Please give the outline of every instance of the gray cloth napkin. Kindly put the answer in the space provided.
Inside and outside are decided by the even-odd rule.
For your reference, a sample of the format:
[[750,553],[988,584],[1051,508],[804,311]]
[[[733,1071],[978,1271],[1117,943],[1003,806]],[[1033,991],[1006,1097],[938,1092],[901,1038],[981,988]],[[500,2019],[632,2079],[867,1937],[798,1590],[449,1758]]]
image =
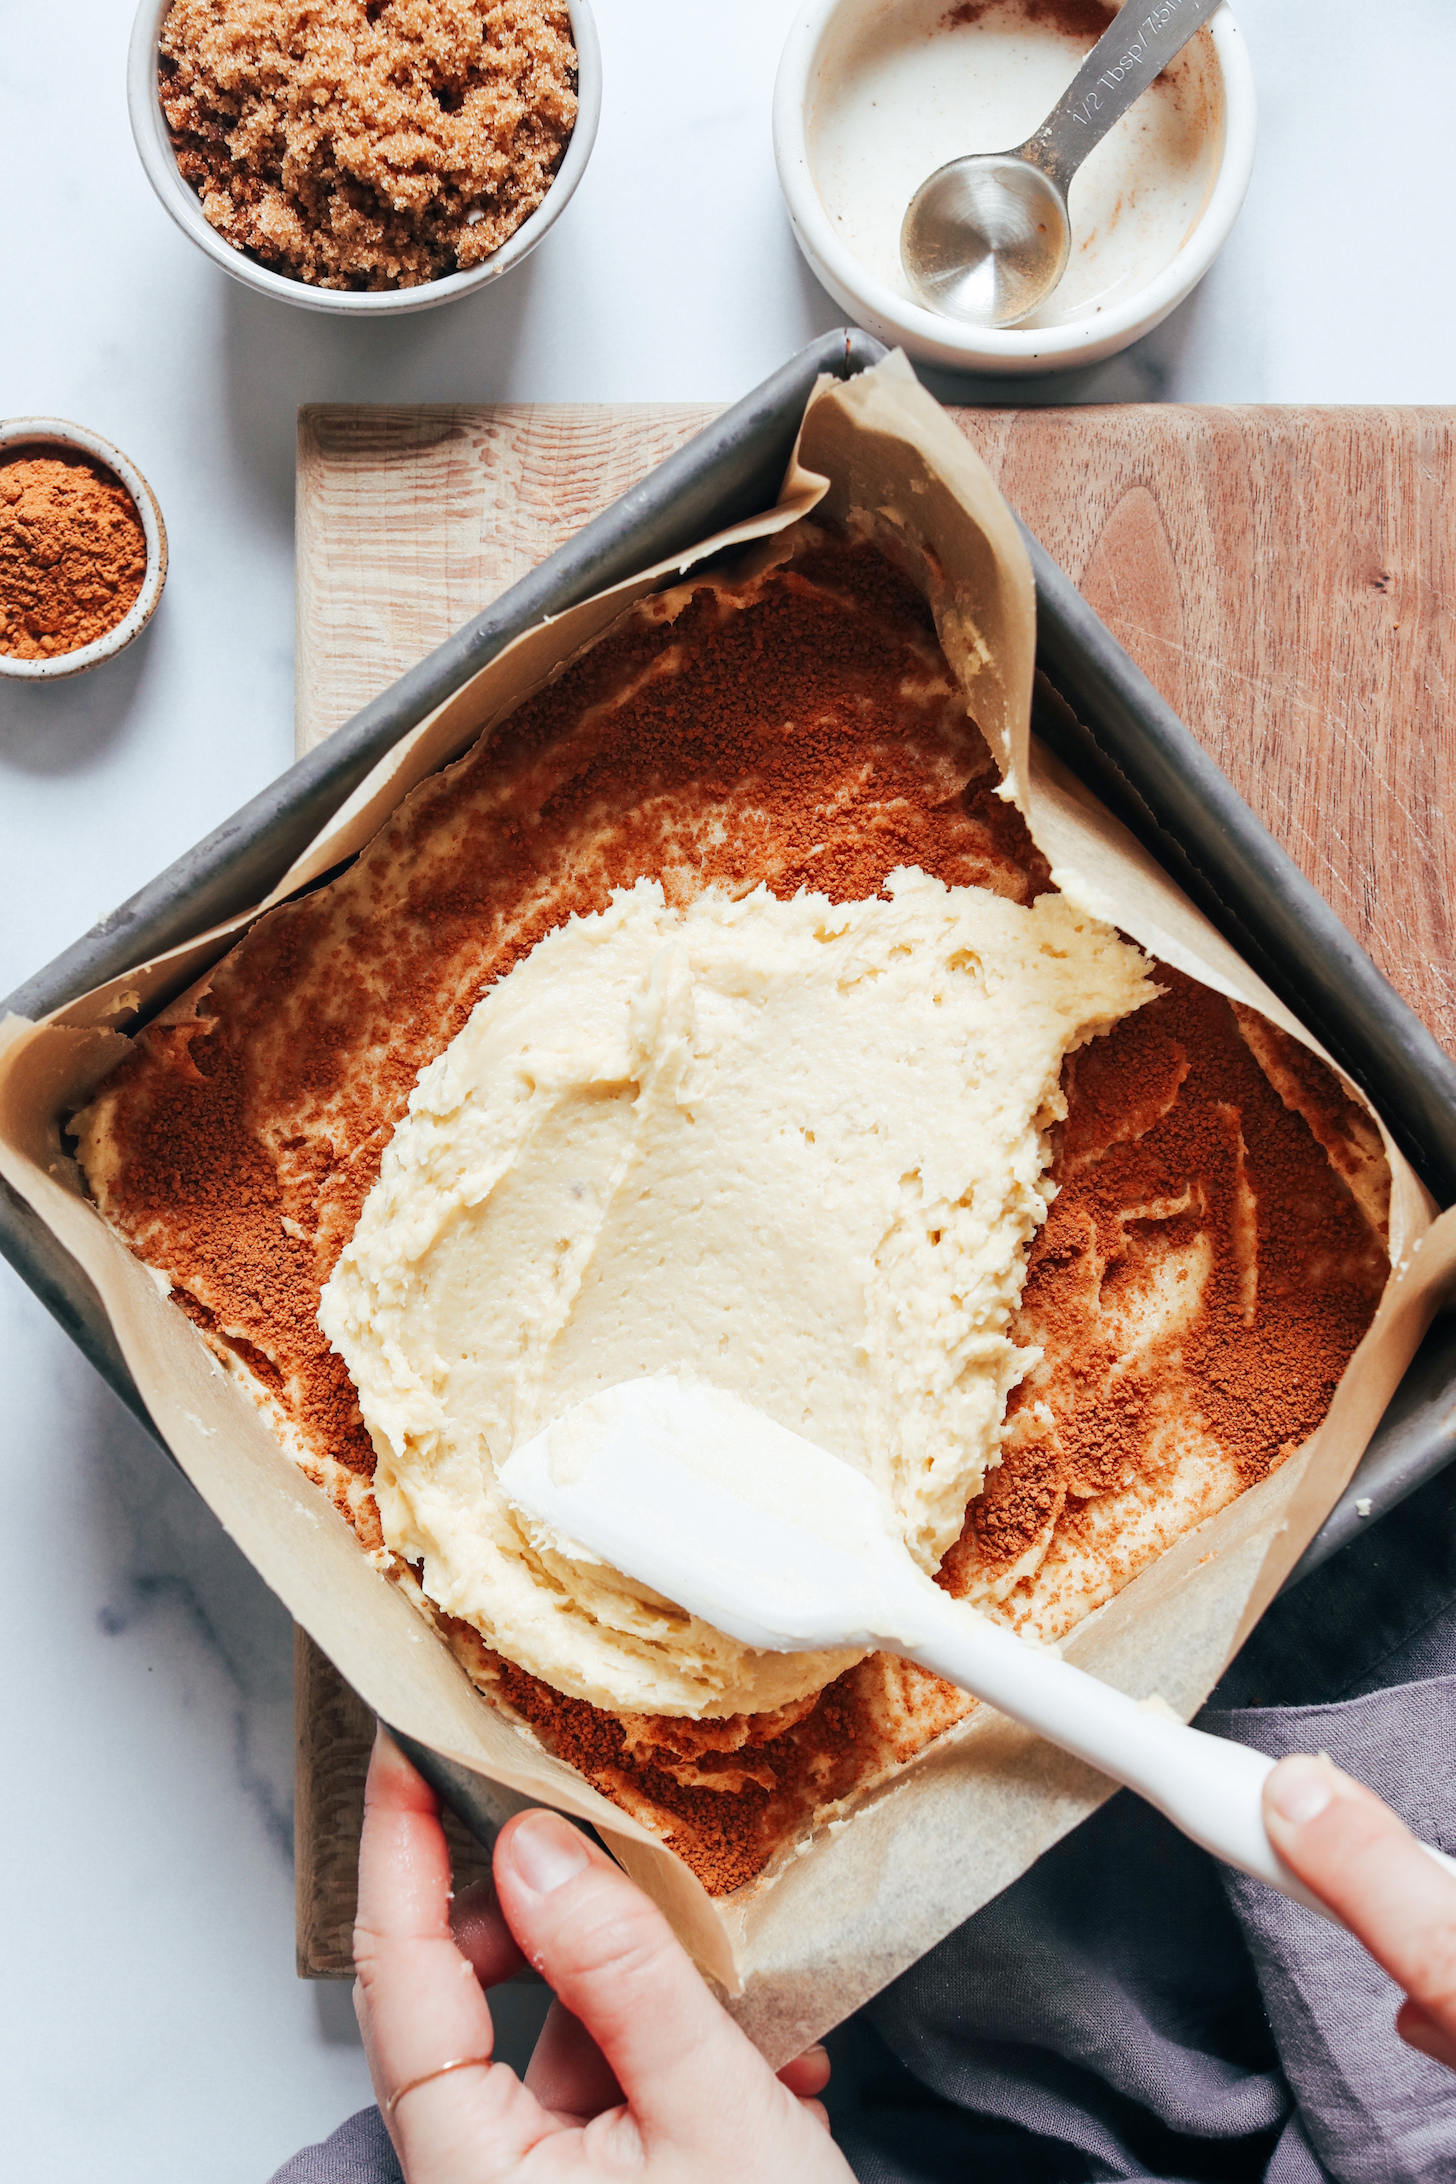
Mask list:
[[[1093,2180],[1152,2179],[1187,2184],[1456,2184],[1456,2077],[1405,2048],[1392,2028],[1398,1992],[1347,1935],[1267,1889],[1220,1869],[1141,1802],[1123,1792],[832,2036],[834,2131],[861,2184],[1093,2184]],[[1321,1749],[1380,1792],[1427,1840],[1456,1853],[1456,1466],[1271,1608],[1219,1688],[1200,1725],[1273,1754]],[[378,2112],[368,2110],[279,2170],[273,2184],[403,2184]]]
[[303,2149],[276,2172],[271,2184],[404,2184],[403,2174],[377,2106],[352,2115],[326,2141]]
[[[1427,2180],[1456,2177],[1456,2076],[1407,2047],[1392,2029],[1401,1993],[1348,1934],[1259,1884],[1230,1871],[1223,1880],[1245,1934],[1288,2079],[1310,2140],[1328,2172],[1342,2184],[1427,2184]],[[1377,1791],[1422,1837],[1449,1852],[1456,1846],[1456,1797],[1451,1770],[1456,1753],[1456,1676],[1446,1676],[1326,1707],[1207,1714],[1203,1725],[1278,1757],[1297,1751],[1322,1750]]]
[[[888,2070],[847,2043],[869,2102],[841,2116],[839,2138],[864,2184],[926,2184],[984,2174],[1030,2179],[1265,2178],[1268,2184],[1433,2184],[1456,2176],[1456,2077],[1408,2049],[1393,2031],[1399,1992],[1348,1935],[1255,1882],[1216,1869],[1147,1807],[1121,1795],[994,1903],[917,1965],[863,2013],[887,2052]],[[1456,1835],[1449,1757],[1456,1751],[1456,1676],[1327,1707],[1206,1713],[1202,1725],[1273,1754],[1320,1748],[1371,1783],[1411,1824],[1445,1849]]]

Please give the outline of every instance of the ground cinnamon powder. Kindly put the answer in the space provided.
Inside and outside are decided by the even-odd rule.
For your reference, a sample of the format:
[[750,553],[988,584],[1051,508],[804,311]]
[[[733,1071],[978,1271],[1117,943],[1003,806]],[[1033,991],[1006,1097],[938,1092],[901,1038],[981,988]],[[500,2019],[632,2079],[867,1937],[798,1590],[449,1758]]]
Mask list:
[[[1043,1360],[1011,1394],[1003,1461],[970,1511],[962,1539],[947,1557],[940,1578],[952,1591],[966,1592],[974,1575],[1014,1564],[1057,1522],[1069,1543],[1088,1504],[1144,1479],[1157,1494],[1159,1440],[1192,1430],[1215,1444],[1243,1486],[1257,1482],[1308,1435],[1326,1412],[1340,1374],[1369,1323],[1389,1272],[1384,1249],[1302,1116],[1286,1106],[1253,1056],[1229,1002],[1165,964],[1157,967],[1164,995],[1070,1058],[1063,1073],[1069,1108],[1052,1168],[1060,1188],[1030,1253],[1017,1339],[1042,1348]],[[1182,1259],[1197,1273],[1198,1309],[1130,1351],[1125,1306]],[[1327,1069],[1298,1049],[1320,1074],[1331,1106],[1348,1107]]]
[[[452,1039],[485,989],[570,912],[594,910],[645,873],[681,903],[712,885],[863,899],[899,864],[1030,902],[1050,880],[945,667],[921,593],[878,553],[809,536],[789,566],[743,587],[699,581],[642,606],[454,768],[422,785],[341,880],[269,915],[218,968],[198,1005],[145,1029],[110,1086],[114,1171],[98,1189],[104,1208],[221,1351],[244,1360],[368,1546],[379,1541],[371,1448],[347,1374],[317,1329],[317,1303],[421,1068]],[[1076,1620],[1079,1526],[1090,1512],[1155,1507],[1166,1483],[1165,1413],[1192,1408],[1213,1451],[1208,1492],[1228,1499],[1316,1425],[1380,1292],[1381,1249],[1309,1129],[1261,1073],[1226,1001],[1163,971],[1167,993],[1069,1064],[1053,1214],[1033,1245],[1017,1340],[1047,1349],[1039,1384],[1019,1397],[1007,1452],[942,1575],[955,1592],[1002,1584],[1007,1619]],[[490,1651],[476,1631],[438,1617],[473,1676],[590,1781],[667,1838],[715,1894],[744,1885],[823,1808],[887,1773],[966,1710],[963,1697],[906,1664],[875,1655],[804,1706],[723,1723],[615,1716],[568,1698]],[[1194,1325],[1120,1374],[1114,1321],[1143,1276],[1187,1246],[1213,1267]],[[1108,1591],[1136,1572],[1132,1545],[1093,1562]]]
[[140,593],[146,570],[146,541],[140,518],[126,488],[104,467],[60,448],[24,451],[0,463],[0,651],[21,659],[41,659],[68,653],[95,642],[124,619]]
[[988,17],[999,23],[1013,22],[1018,15],[1029,24],[1085,39],[1090,47],[1098,41],[1116,14],[1116,0],[959,0],[942,16],[942,26],[948,28],[971,26]]

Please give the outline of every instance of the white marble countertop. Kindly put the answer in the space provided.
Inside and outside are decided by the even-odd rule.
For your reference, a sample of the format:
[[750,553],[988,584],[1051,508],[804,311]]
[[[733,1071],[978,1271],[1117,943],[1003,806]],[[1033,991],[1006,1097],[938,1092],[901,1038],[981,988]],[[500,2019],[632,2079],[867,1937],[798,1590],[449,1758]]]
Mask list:
[[[768,96],[792,0],[600,0],[606,102],[598,145],[576,201],[528,265],[476,300],[380,326],[357,327],[255,298],[204,260],[155,203],[132,148],[123,98],[129,0],[72,0],[63,11],[7,0],[0,13],[0,169],[6,213],[0,250],[0,414],[60,414],[91,425],[130,453],[158,492],[172,541],[172,574],[153,628],[118,664],[72,684],[0,689],[0,994],[15,985],[286,766],[292,753],[292,530],[294,411],[305,400],[729,400],[842,316],[800,262],[777,198]],[[3,2035],[11,2173],[59,2184],[260,2184],[295,2147],[330,2130],[369,2094],[345,1985],[301,1985],[293,1973],[290,1624],[201,1504],[0,1262],[0,1452],[20,1568],[0,1606],[14,1710],[3,1832],[8,1958]],[[970,399],[1418,402],[1456,399],[1456,293],[1431,235],[1444,179],[1447,89],[1456,76],[1456,12],[1447,0],[1392,0],[1376,17],[1358,0],[1237,0],[1261,89],[1261,153],[1241,225],[1203,288],[1140,347],[1080,378],[975,389]],[[1360,163],[1373,147],[1395,149],[1413,186],[1403,222]]]

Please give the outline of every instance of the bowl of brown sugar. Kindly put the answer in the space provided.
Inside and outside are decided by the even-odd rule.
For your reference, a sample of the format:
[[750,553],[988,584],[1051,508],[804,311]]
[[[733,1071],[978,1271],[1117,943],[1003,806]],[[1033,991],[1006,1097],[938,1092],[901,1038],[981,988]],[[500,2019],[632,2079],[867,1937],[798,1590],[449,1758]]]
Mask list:
[[161,595],[168,563],[167,535],[156,499],[142,475],[120,450],[86,428],[56,418],[27,417],[0,421],[0,677],[37,681],[62,679],[94,668],[126,648],[146,627]]
[[142,0],[129,47],[128,95],[133,133],[147,176],[173,220],[223,270],[261,294],[323,312],[361,316],[419,311],[476,292],[521,263],[554,224],[580,181],[594,141],[600,108],[600,54],[588,0]]

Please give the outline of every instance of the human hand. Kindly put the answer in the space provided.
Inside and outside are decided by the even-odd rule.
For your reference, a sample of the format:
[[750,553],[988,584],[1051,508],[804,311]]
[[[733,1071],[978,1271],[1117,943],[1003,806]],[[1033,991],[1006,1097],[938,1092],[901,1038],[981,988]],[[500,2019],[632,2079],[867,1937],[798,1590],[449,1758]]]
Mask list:
[[[657,1909],[606,1856],[557,1815],[535,1810],[512,1818],[496,1841],[493,1883],[465,1892],[451,1922],[449,1858],[434,1794],[381,1730],[371,1758],[361,1842],[355,2000],[374,2088],[409,2184],[598,2184],[622,2177],[657,2184],[848,2184],[850,2171],[833,2143],[817,2099],[830,2074],[821,2048],[774,2074],[707,1988]],[[523,2083],[508,2066],[489,2063],[494,2037],[484,1989],[520,1969],[529,1959],[557,1994]],[[438,2076],[442,2063],[467,2064]]]
[[1407,2044],[1456,2070],[1456,1879],[1440,1868],[1381,1799],[1326,1759],[1296,1756],[1283,1759],[1269,1775],[1264,1792],[1264,1818],[1272,1844],[1299,1878],[1331,1907],[1408,1996],[1396,2016],[1396,2028]]

